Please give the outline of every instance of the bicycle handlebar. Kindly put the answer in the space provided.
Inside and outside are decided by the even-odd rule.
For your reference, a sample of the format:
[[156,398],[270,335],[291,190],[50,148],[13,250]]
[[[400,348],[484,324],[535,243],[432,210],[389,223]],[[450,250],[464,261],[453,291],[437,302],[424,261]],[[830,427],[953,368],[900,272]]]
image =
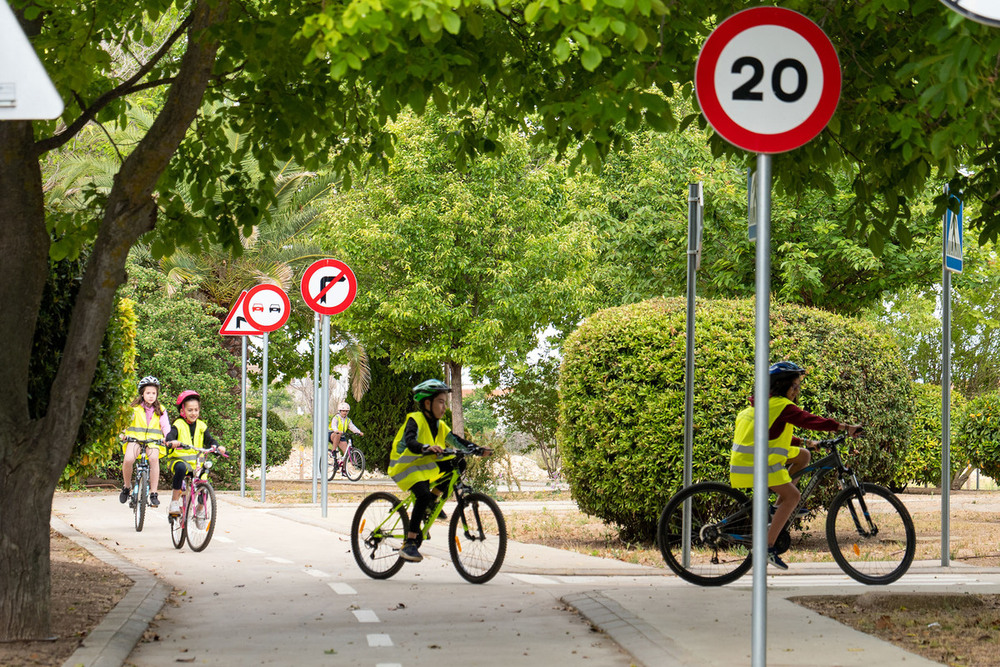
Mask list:
[[151,444],[161,443],[164,442],[163,438],[158,439],[146,440],[140,440],[130,436],[125,437],[126,442],[136,443],[148,446]]
[[220,452],[217,447],[203,448],[199,448],[194,446],[183,445],[176,449],[188,449],[203,453],[209,453],[222,456],[226,458],[229,458],[228,454],[224,452]]
[[[821,448],[831,450],[838,445],[844,442],[848,436],[847,432],[845,432],[834,438],[827,439],[816,441],[817,448]],[[863,427],[856,430],[856,435],[859,436],[865,432]]]

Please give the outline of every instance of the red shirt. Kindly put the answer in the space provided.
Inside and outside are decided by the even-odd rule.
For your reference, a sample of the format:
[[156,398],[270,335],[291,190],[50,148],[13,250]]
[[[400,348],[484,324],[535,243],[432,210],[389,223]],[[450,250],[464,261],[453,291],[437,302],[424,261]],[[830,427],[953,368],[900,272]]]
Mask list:
[[[808,430],[817,431],[835,431],[840,430],[841,423],[835,420],[816,416],[804,410],[793,404],[788,404],[770,427],[768,433],[768,439],[773,440],[780,436],[787,424]],[[802,447],[802,439],[793,435],[791,446]],[[753,404],[753,398],[750,403]]]

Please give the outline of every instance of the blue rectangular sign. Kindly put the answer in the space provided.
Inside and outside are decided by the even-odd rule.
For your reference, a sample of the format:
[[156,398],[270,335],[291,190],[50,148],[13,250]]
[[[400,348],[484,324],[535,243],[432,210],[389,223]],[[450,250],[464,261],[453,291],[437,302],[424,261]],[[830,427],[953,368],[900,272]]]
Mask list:
[[958,200],[959,210],[956,214],[949,208],[945,210],[944,227],[945,268],[954,273],[961,273],[963,269],[963,202],[956,197],[951,197]]

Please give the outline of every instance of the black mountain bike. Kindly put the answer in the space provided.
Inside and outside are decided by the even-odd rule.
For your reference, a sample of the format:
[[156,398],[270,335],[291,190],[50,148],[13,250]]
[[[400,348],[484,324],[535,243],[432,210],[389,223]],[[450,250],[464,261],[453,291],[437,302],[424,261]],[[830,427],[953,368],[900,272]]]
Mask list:
[[131,437],[126,437],[126,442],[139,444],[139,454],[136,458],[132,476],[132,482],[129,506],[133,510],[135,530],[140,533],[143,529],[146,509],[149,499],[149,495],[155,487],[151,489],[149,460],[147,454],[147,447],[155,446],[161,443],[161,439],[149,440],[141,440]]
[[[445,503],[453,493],[458,505],[451,517],[448,534],[450,556],[459,574],[470,583],[486,583],[499,572],[506,553],[507,535],[505,520],[496,500],[482,493],[476,492],[462,482],[460,470],[456,467],[447,478],[447,489],[432,508],[419,536],[421,540],[430,540],[430,526],[439,515]],[[397,573],[405,563],[400,554],[409,524],[408,510],[412,509],[415,497],[411,492],[402,500],[387,492],[376,492],[364,498],[356,511],[352,524],[351,540],[352,552],[357,563],[365,574],[376,579],[386,579]],[[445,455],[465,456],[466,452],[449,448],[444,450]]]
[[[833,558],[846,574],[863,584],[882,585],[896,581],[907,571],[914,557],[916,545],[914,524],[905,506],[888,488],[860,481],[852,470],[843,464],[838,448],[847,434],[821,441],[817,445],[830,453],[796,473],[793,480],[812,472],[799,504],[810,496],[828,474],[835,473],[841,490],[830,503],[826,521],[826,538]],[[723,585],[736,580],[751,568],[752,504],[747,494],[724,483],[702,482],[682,489],[670,499],[661,514],[657,529],[657,542],[666,563],[678,576],[692,583],[705,586]],[[686,563],[683,556],[684,510],[686,502],[690,505],[690,553]],[[792,542],[786,525],[775,544],[779,553],[787,551]]]

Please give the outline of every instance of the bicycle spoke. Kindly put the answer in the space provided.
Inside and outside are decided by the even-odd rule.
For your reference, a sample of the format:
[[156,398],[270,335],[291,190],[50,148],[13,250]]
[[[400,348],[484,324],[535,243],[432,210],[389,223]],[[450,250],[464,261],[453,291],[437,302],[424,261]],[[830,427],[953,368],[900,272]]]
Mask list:
[[452,518],[449,531],[449,549],[454,565],[463,578],[473,583],[484,583],[494,577],[499,571],[506,553],[507,537],[505,521],[499,507],[493,499],[481,493],[469,493],[464,498],[463,503]]
[[866,584],[886,584],[896,580],[908,569],[915,551],[915,533],[911,518],[902,503],[887,488],[865,483],[863,495],[855,488],[844,490],[832,502],[826,525],[829,548],[839,566],[851,577]]
[[403,543],[408,520],[406,510],[399,506],[400,502],[396,497],[388,493],[380,492],[369,495],[361,502],[352,521],[351,538],[352,553],[358,565],[366,575],[376,579],[384,579],[396,574],[405,562],[398,556]]

